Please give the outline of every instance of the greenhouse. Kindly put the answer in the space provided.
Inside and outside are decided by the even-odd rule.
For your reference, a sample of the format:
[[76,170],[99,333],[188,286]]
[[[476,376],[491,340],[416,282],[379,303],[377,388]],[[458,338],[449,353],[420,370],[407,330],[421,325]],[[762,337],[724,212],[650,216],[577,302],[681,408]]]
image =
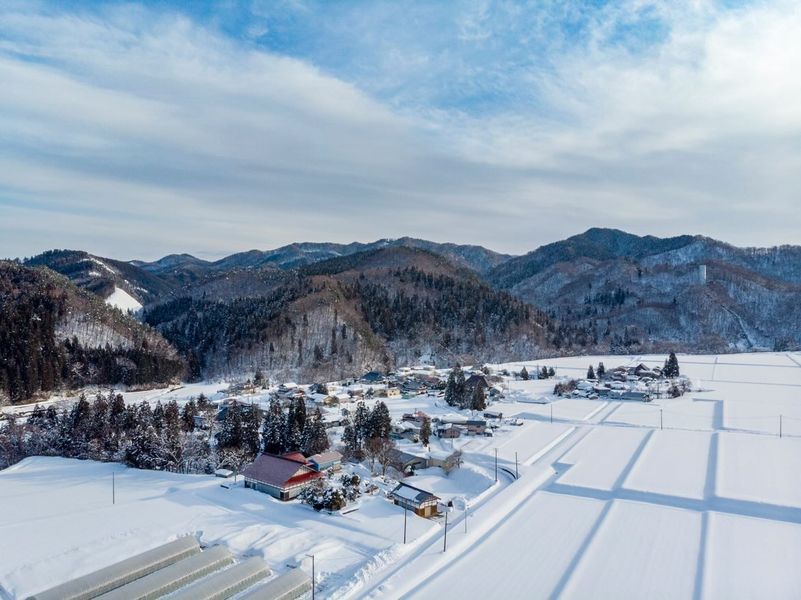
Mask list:
[[88,600],[129,583],[200,552],[199,542],[193,537],[183,537],[75,579],[29,597],[28,600]]
[[187,588],[182,589],[171,596],[171,600],[225,600],[245,590],[270,575],[270,570],[264,561],[259,557],[252,557],[225,570],[212,575],[197,583]]
[[241,600],[294,600],[302,596],[312,588],[312,580],[305,572],[298,568],[296,568],[281,576],[262,585],[241,597]]
[[225,546],[215,546],[205,551],[196,554],[100,596],[96,600],[155,600],[192,583],[205,576],[220,570],[233,562],[233,556]]

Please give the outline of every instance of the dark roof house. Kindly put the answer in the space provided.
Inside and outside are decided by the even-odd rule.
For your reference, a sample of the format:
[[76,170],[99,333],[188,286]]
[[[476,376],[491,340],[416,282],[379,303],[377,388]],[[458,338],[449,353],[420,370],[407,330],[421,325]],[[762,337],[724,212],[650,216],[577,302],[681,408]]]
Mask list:
[[300,453],[296,452],[280,456],[268,454],[262,454],[242,471],[245,478],[245,486],[270,495],[281,500],[288,500],[297,496],[303,488],[314,480],[322,476],[306,458]]
[[437,506],[440,499],[432,493],[404,483],[399,483],[390,495],[396,505],[402,506],[407,509],[412,510],[418,515],[424,517],[428,517],[438,513]]

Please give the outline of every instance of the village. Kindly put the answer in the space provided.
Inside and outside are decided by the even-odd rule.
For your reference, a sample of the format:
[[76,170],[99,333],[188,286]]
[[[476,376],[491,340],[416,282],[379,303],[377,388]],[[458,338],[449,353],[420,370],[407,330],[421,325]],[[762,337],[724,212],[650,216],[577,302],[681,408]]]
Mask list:
[[[301,402],[306,412],[318,411],[331,443],[322,453],[305,456],[298,450],[280,454],[265,453],[242,469],[243,485],[285,501],[299,498],[318,508],[344,510],[363,493],[382,493],[394,503],[422,517],[437,517],[453,507],[455,497],[465,501],[475,490],[437,495],[434,490],[416,488],[417,474],[428,470],[436,478],[446,477],[464,464],[463,449],[487,448],[495,437],[503,437],[524,424],[513,408],[504,419],[504,405],[510,389],[508,381],[551,380],[553,393],[539,395],[534,401],[545,405],[561,397],[649,402],[654,398],[678,398],[692,387],[689,379],[680,375],[676,357],[672,352],[664,367],[640,364],[605,369],[603,362],[589,366],[586,378],[558,377],[554,369],[543,366],[530,374],[524,365],[517,373],[505,368],[496,371],[488,365],[474,369],[436,369],[428,365],[399,369],[397,373],[368,372],[360,377],[344,381],[302,385],[292,382],[267,382],[259,371],[251,380],[233,384],[223,392],[226,397],[213,403],[218,407],[215,418],[221,425],[231,404],[243,404],[266,418],[270,401],[279,403],[282,409],[291,410],[293,403]],[[388,411],[387,435],[376,444],[366,442],[363,450],[354,451],[348,444],[350,422],[359,420],[359,409],[370,415],[379,405]],[[240,473],[223,467],[214,471],[218,477],[230,478]],[[327,486],[325,481],[335,479],[350,489],[343,491],[341,485]],[[209,426],[199,417],[201,426]],[[436,481],[429,473],[427,481]]]
[[[532,535],[534,555],[543,558],[537,538],[542,535],[568,556],[571,546],[548,539],[550,528],[574,520],[573,499],[587,495],[602,503],[605,494],[631,494],[651,508],[670,490],[696,497],[705,486],[702,473],[683,479],[659,466],[668,455],[692,473],[706,467],[711,445],[720,443],[724,455],[751,438],[780,439],[780,412],[784,412],[783,446],[790,450],[801,434],[801,413],[791,411],[781,398],[759,405],[746,401],[746,384],[725,383],[740,371],[780,375],[779,367],[733,366],[717,358],[679,357],[656,356],[612,358],[607,355],[439,369],[424,365],[384,373],[372,371],[346,381],[305,383],[271,381],[258,371],[241,381],[190,383],[168,389],[120,393],[122,415],[163,421],[161,438],[167,438],[174,417],[182,430],[184,462],[145,462],[145,467],[127,468],[114,461],[153,460],[157,449],[132,430],[132,445],[99,461],[92,441],[77,459],[35,455],[2,472],[7,490],[30,490],[31,516],[41,514],[64,534],[52,542],[54,554],[103,552],[110,561],[145,561],[142,550],[160,555],[173,550],[195,554],[176,562],[198,561],[197,582],[178,591],[200,595],[200,586],[213,584],[215,568],[221,585],[231,584],[231,560],[243,575],[236,588],[257,598],[404,596],[431,589],[444,593],[438,571],[474,547],[489,561],[493,551],[518,561],[491,541],[511,526]],[[12,597],[61,597],[62,587],[42,591],[45,570],[53,583],[88,585],[100,576],[90,569],[71,572],[57,558],[40,558],[42,545],[35,536],[18,548],[18,556],[0,582]],[[47,411],[74,417],[81,399],[61,397],[33,409],[15,406],[17,424],[47,422]],[[66,483],[52,516],[34,482],[41,471]],[[755,477],[751,462],[726,462],[726,477]],[[161,585],[180,567],[176,566],[138,584]],[[558,589],[558,581],[541,571],[537,584],[544,591]],[[198,438],[213,443],[188,461]],[[724,477],[719,493],[740,497]],[[787,363],[785,378],[795,374],[796,365]],[[650,581],[642,580],[638,589],[651,590]],[[62,513],[72,515],[69,527],[63,521]],[[754,461],[764,453],[754,445]],[[478,585],[484,594],[496,589]]]

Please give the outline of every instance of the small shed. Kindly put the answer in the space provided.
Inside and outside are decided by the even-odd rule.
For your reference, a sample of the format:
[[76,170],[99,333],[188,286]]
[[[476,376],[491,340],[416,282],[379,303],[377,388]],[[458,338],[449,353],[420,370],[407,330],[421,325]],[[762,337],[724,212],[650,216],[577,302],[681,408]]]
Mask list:
[[390,464],[396,469],[404,474],[408,474],[420,469],[424,469],[428,467],[428,460],[424,457],[412,454],[396,449],[392,449],[390,452]]
[[321,472],[331,470],[336,471],[340,469],[343,456],[340,452],[333,450],[309,456],[308,461],[317,472]]
[[436,431],[437,436],[443,439],[455,439],[460,437],[461,433],[461,428],[456,426],[451,423],[446,423],[439,426]]
[[397,487],[389,494],[395,504],[415,512],[418,516],[429,517],[438,514],[437,506],[440,498],[432,493],[404,483],[399,483]]

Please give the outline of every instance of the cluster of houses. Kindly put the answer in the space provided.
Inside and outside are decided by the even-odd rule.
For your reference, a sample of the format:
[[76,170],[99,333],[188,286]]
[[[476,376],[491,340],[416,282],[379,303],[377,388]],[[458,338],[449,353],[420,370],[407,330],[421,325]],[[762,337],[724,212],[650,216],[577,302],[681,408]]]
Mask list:
[[[397,373],[385,375],[373,370],[354,380],[322,385],[300,386],[289,381],[271,390],[270,397],[279,399],[284,406],[301,397],[308,405],[320,407],[327,427],[343,426],[355,402],[365,398],[408,398],[435,391],[442,395],[446,381],[432,369],[402,369]],[[306,486],[334,471],[341,469],[342,455],[334,450],[308,457],[297,451],[281,455],[262,454],[243,470],[245,487],[265,493],[284,502],[296,498]],[[429,420],[432,435],[448,439],[464,436],[492,436],[504,416],[498,411],[486,410],[481,418],[468,418],[457,414],[431,418],[421,410],[406,414],[392,425],[391,437],[397,441],[404,440],[418,444],[424,421]],[[438,467],[447,473],[462,466],[461,452],[457,450],[436,450],[405,444],[391,451],[389,465],[405,476],[427,468]],[[439,515],[440,499],[431,492],[401,482],[387,495],[395,504],[424,517]],[[465,386],[470,392],[476,386],[481,386],[489,399],[501,396],[499,385],[491,377],[479,372],[468,375]],[[225,409],[234,398],[219,403],[218,419],[223,418]],[[249,393],[251,389],[243,387],[228,392]]]
[[605,371],[603,377],[598,379],[582,379],[577,381],[575,389],[568,394],[573,397],[585,397],[590,399],[607,398],[618,400],[631,400],[649,402],[653,399],[666,396],[679,379],[686,383],[687,377],[680,377],[672,379],[665,379],[659,366],[649,367],[641,363],[635,366],[619,366]]

